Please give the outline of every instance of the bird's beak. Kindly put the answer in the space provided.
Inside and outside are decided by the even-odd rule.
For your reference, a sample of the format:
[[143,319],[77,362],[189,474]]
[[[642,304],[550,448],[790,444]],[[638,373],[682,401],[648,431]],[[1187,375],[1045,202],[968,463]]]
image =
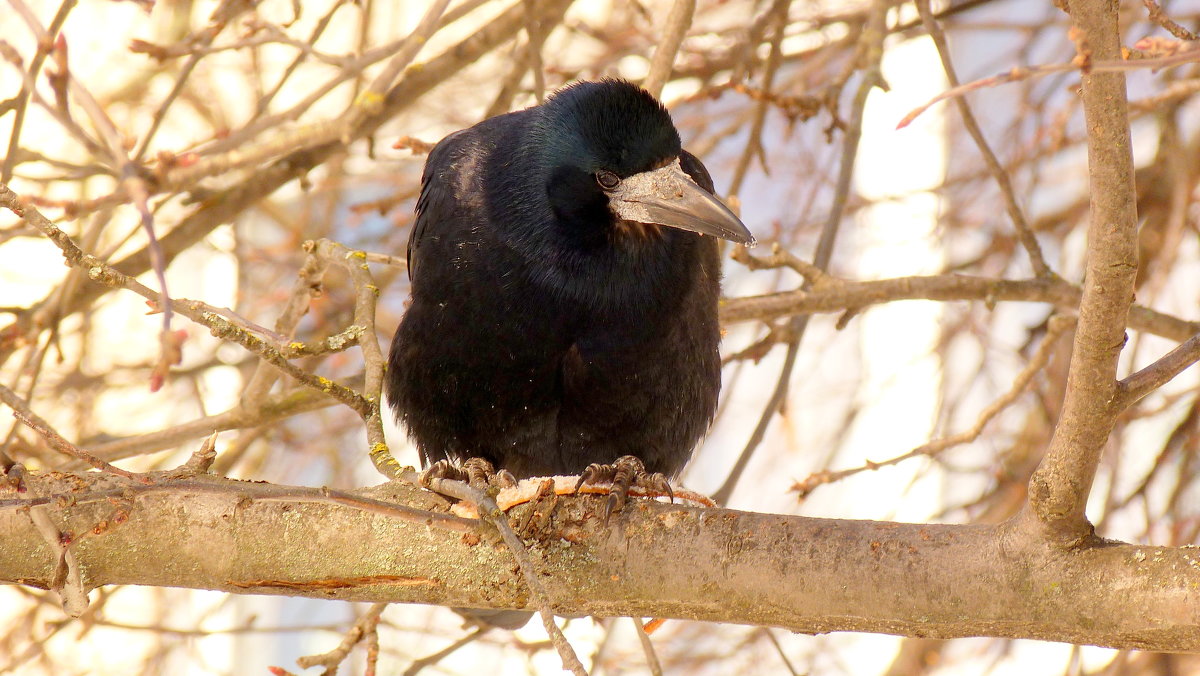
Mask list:
[[671,165],[626,177],[616,189],[610,192],[610,207],[617,216],[628,221],[672,227],[732,241],[749,247],[756,245],[756,240],[739,218],[718,199],[695,183],[683,170],[677,158]]

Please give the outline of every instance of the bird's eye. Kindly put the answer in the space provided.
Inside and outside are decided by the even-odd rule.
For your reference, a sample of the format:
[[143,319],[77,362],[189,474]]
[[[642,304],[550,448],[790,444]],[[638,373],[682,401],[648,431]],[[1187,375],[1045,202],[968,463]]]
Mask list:
[[611,171],[601,170],[596,173],[596,180],[601,187],[606,190],[613,190],[620,184],[620,177]]

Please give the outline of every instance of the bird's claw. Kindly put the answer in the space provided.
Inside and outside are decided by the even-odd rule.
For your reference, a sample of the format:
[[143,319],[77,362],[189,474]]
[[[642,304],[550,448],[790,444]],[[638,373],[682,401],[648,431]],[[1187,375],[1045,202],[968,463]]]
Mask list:
[[612,513],[624,506],[631,487],[636,486],[648,492],[665,494],[674,502],[674,493],[664,474],[647,472],[643,462],[635,456],[627,455],[618,458],[611,464],[592,463],[582,471],[575,487],[576,494],[584,484],[611,483],[610,492],[605,502],[603,513],[604,522],[607,523]]
[[509,488],[518,485],[515,477],[506,469],[496,470],[492,464],[484,458],[472,457],[462,462],[460,466],[447,459],[437,461],[419,475],[419,481],[423,487],[429,488],[431,479],[444,479],[467,482],[474,489],[486,492],[490,488]]

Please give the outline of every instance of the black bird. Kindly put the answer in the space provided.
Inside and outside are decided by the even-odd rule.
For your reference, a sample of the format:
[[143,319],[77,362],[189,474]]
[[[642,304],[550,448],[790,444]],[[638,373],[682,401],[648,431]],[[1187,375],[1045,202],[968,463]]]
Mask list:
[[386,385],[388,399],[416,444],[424,464],[479,457],[518,477],[597,473],[592,464],[638,469],[635,455],[649,472],[672,476],[682,468],[713,419],[720,386],[718,303],[720,262],[716,237],[751,246],[755,239],[737,217],[713,196],[713,182],[700,160],[683,150],[667,110],[648,92],[628,82],[610,79],[567,86],[541,105],[495,117],[448,136],[434,147],[426,163],[407,256],[413,297],[391,344]]

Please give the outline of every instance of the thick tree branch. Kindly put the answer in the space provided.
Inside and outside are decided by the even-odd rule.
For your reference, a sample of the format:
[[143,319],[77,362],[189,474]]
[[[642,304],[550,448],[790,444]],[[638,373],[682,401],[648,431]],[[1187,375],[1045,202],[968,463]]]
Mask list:
[[1091,532],[1084,512],[1101,453],[1121,409],[1113,404],[1117,394],[1116,367],[1125,339],[1125,327],[1133,301],[1137,262],[1137,237],[1136,188],[1123,72],[1086,72],[1091,60],[1121,59],[1117,4],[1106,0],[1072,0],[1068,6],[1078,47],[1077,60],[1085,64],[1081,90],[1088,137],[1091,221],[1089,226],[1086,274],[1062,413],[1044,460],[1031,478],[1029,495],[1032,511],[1045,527],[1069,542]]
[[[510,512],[539,567],[554,610],[566,614],[650,616],[778,626],[801,632],[861,631],[945,638],[982,635],[1062,641],[1127,648],[1200,652],[1200,550],[1129,545],[1092,538],[1067,551],[1004,526],[922,525],[793,517],[632,501],[609,527],[602,526],[596,499],[561,497],[556,502],[520,506]],[[365,601],[513,608],[527,608],[528,595],[509,549],[483,523],[468,533],[345,503],[252,499],[253,484],[200,476],[178,486],[143,487],[129,497],[128,519],[72,544],[87,588],[108,584],[138,584]],[[86,496],[137,488],[120,477],[86,473],[27,476],[28,496],[59,496],[42,507],[62,533],[92,533],[112,508],[106,500]],[[51,585],[60,554],[47,545],[12,492],[0,512],[0,581],[42,587]],[[442,499],[408,485],[390,484],[358,492],[359,496],[432,510],[444,510]],[[299,490],[279,486],[280,496]]]

